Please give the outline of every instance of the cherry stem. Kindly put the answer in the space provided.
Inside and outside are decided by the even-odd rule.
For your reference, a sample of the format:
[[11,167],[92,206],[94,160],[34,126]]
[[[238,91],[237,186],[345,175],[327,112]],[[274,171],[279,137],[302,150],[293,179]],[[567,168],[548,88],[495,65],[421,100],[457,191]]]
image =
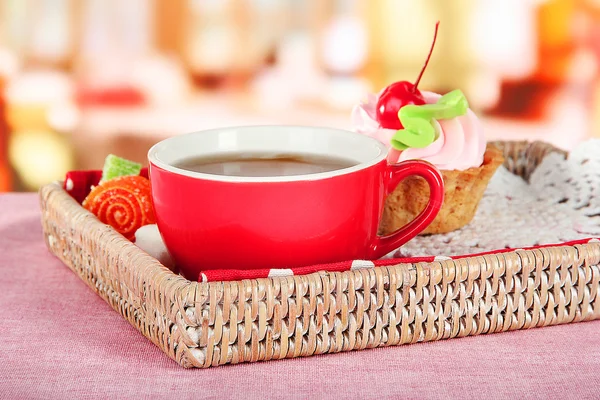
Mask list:
[[436,41],[440,22],[438,21],[435,26],[435,31],[433,41],[428,55],[424,65],[412,89],[412,92],[415,93],[422,77],[426,69],[431,57]]

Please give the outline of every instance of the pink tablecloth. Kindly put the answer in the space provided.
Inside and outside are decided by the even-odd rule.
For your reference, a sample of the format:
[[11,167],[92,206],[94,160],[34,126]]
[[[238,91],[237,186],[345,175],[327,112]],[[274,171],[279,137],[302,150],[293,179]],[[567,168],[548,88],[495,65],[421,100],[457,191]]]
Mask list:
[[384,397],[417,398],[491,398],[495,399],[532,398],[598,398],[600,377],[600,321],[516,332],[300,359],[222,367],[206,370],[183,370],[134,329],[47,251],[43,242],[37,196],[33,194],[0,196],[0,398],[14,399],[29,398],[146,398],[153,397],[202,398],[380,398]]

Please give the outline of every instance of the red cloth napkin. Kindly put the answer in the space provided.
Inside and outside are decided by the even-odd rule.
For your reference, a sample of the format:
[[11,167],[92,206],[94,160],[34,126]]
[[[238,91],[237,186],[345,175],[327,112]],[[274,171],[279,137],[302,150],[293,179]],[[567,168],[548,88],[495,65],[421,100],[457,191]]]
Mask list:
[[370,261],[362,260],[357,260],[328,264],[324,264],[288,269],[273,269],[239,270],[232,269],[222,270],[206,270],[201,273],[198,280],[203,282],[224,281],[232,281],[280,276],[304,275],[321,271],[334,272],[339,272],[359,269],[364,268],[395,265],[405,263],[413,263],[451,260],[495,254],[499,254],[513,251],[538,249],[562,246],[571,246],[585,244],[592,242],[600,242],[599,238],[589,238],[574,241],[556,244],[549,244],[531,247],[515,249],[508,248],[474,254],[453,256],[434,256],[420,257],[394,258]]
[[[549,244],[519,249],[501,249],[475,254],[452,256],[434,256],[384,259],[372,261],[362,260],[356,260],[286,269],[268,269],[270,268],[247,270],[230,269],[222,270],[204,270],[197,279],[202,282],[229,281],[263,278],[278,276],[286,276],[303,275],[321,271],[334,272],[339,272],[364,268],[394,265],[405,263],[429,262],[446,260],[505,253],[517,250],[527,250],[560,246],[570,246],[600,241],[596,238],[589,238],[580,240],[556,244]],[[97,185],[101,177],[102,171],[72,171],[67,174],[63,187],[68,193],[81,203],[89,193],[92,186]],[[143,168],[139,175],[148,177],[148,168]]]

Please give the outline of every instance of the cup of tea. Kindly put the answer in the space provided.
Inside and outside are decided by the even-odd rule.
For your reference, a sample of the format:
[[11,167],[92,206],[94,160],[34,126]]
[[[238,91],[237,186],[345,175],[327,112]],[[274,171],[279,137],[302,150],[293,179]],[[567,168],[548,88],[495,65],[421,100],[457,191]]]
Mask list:
[[[436,168],[427,162],[414,160],[388,166],[386,146],[375,139],[353,132],[328,128],[289,126],[250,126],[217,129],[175,136],[159,142],[150,149],[148,155],[153,199],[158,226],[165,244],[183,275],[190,279],[198,279],[199,272],[206,269],[240,269],[287,268],[358,259],[377,259],[392,251],[416,236],[432,222],[442,205],[444,193],[442,176]],[[378,228],[386,196],[405,178],[414,175],[424,178],[430,187],[430,200],[424,210],[409,224],[386,236],[378,236]]]

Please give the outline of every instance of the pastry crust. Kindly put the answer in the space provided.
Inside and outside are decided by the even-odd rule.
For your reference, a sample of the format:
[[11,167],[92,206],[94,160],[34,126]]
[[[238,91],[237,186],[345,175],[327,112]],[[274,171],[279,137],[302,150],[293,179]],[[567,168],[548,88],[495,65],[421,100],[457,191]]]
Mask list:
[[[421,234],[432,234],[445,233],[459,229],[468,224],[475,215],[479,203],[491,178],[499,166],[505,161],[501,150],[492,144],[488,144],[484,156],[484,162],[480,167],[467,169],[463,171],[453,170],[443,170],[442,173],[445,187],[445,197],[443,206],[435,219]],[[424,209],[429,197],[429,187],[423,178],[412,176],[401,182],[386,200],[382,221],[380,225],[380,233],[386,235],[404,226],[415,218]]]

